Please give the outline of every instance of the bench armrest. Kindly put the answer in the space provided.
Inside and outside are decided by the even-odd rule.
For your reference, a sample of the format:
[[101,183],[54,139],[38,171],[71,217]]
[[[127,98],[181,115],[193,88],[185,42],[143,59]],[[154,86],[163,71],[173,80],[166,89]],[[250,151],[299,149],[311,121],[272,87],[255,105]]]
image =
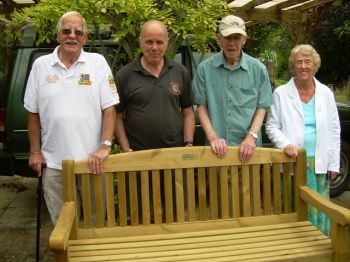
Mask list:
[[49,249],[52,251],[62,251],[66,250],[69,238],[76,214],[76,210],[74,202],[65,202],[60,212],[60,213],[57,224],[55,226],[50,236],[49,241]]
[[338,205],[326,199],[318,194],[317,192],[306,186],[303,186],[299,187],[300,191],[300,195],[302,199],[311,204],[316,208],[323,212],[327,215],[335,222],[343,226],[348,225],[350,225],[350,210],[349,210]]

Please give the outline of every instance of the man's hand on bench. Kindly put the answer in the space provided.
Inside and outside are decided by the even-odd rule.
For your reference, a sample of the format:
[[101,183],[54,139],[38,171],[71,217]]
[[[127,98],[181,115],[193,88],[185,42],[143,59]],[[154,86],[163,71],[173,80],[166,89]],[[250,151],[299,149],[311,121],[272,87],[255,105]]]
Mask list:
[[107,146],[101,145],[101,147],[96,151],[90,154],[89,159],[88,157],[89,167],[90,171],[94,174],[101,174],[103,170],[103,162],[108,156],[111,150],[111,147]]

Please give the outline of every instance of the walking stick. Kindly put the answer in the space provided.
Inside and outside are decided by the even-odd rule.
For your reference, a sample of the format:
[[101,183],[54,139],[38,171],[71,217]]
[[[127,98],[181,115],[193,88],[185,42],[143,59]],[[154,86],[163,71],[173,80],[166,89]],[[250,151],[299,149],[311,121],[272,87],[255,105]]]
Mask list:
[[39,262],[40,258],[40,239],[41,221],[41,211],[42,193],[42,179],[43,171],[46,166],[46,164],[42,164],[41,170],[41,174],[38,178],[37,195],[37,216],[36,235],[36,262]]

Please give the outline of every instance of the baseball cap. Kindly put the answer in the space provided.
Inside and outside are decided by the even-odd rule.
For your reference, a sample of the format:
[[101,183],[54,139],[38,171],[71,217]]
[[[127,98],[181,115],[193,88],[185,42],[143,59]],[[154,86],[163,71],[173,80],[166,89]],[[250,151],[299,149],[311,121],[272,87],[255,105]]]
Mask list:
[[228,36],[232,34],[241,34],[245,36],[247,36],[245,26],[245,22],[239,17],[232,15],[231,15],[224,17],[220,22],[219,27],[219,31],[224,37]]

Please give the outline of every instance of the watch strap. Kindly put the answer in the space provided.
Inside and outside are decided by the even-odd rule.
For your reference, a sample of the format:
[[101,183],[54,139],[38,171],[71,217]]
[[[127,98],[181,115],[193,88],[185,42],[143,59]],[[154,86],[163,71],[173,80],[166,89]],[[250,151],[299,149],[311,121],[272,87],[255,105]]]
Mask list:
[[258,134],[254,132],[250,131],[249,133],[256,141],[258,137]]
[[104,140],[100,143],[103,145],[110,147],[112,146],[112,141],[110,140]]

